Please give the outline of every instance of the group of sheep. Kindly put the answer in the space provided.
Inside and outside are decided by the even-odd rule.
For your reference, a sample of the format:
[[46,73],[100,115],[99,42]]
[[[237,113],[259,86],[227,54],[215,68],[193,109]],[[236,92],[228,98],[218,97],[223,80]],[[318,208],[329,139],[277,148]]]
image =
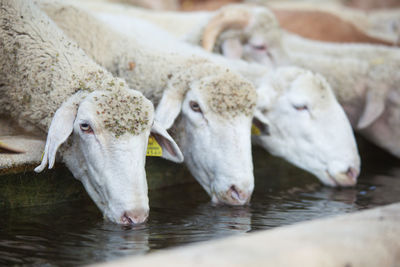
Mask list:
[[[188,15],[175,12],[157,13],[136,8],[98,1],[0,0],[0,113],[10,117],[28,131],[48,135],[41,165],[35,169],[38,173],[48,165],[52,169],[58,152],[59,158],[83,184],[91,197],[107,219],[120,224],[140,223],[146,220],[149,211],[146,176],[144,168],[148,140],[151,135],[162,148],[162,157],[175,162],[183,162],[216,204],[243,205],[249,203],[254,187],[251,143],[258,144],[274,155],[279,156],[315,175],[323,183],[330,186],[351,186],[356,184],[360,168],[360,160],[351,125],[371,140],[396,156],[400,156],[399,130],[399,103],[397,49],[380,46],[326,44],[305,40],[281,30],[274,16],[267,8],[253,5],[231,5],[214,12],[201,12]],[[156,26],[161,21],[167,22],[162,30]],[[2,144],[4,149],[13,149]]]

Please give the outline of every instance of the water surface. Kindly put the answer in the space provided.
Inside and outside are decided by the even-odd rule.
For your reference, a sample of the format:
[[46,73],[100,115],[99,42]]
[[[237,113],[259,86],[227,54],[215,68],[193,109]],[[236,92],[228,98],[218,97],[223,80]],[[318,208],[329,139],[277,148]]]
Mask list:
[[112,260],[125,256],[142,254],[165,248],[234,235],[238,235],[307,220],[355,211],[400,201],[400,164],[397,160],[373,148],[368,156],[363,158],[363,170],[357,187],[348,189],[335,189],[322,186],[311,176],[280,161],[268,164],[259,161],[255,164],[256,188],[250,205],[245,207],[214,206],[209,202],[209,198],[197,184],[180,185],[150,192],[150,206],[151,210],[149,220],[146,224],[133,227],[124,227],[105,222],[97,209],[89,199],[61,204],[37,207],[2,210],[0,220],[0,265],[22,264],[51,266],[55,265],[72,266]]

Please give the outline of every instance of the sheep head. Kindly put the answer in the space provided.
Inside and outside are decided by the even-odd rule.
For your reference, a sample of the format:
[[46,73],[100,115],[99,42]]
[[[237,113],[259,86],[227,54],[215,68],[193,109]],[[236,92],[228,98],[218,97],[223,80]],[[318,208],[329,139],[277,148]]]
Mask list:
[[264,81],[258,90],[258,101],[254,121],[255,126],[259,129],[259,136],[253,136],[253,140],[274,155],[282,157],[295,165],[312,173],[324,184],[330,186],[355,186],[360,169],[360,160],[354,136],[349,122],[342,108],[338,103],[327,81],[320,75],[295,67],[280,68],[274,73],[265,77]]
[[172,157],[177,161],[183,160],[180,150],[172,139],[158,123],[153,121],[154,111],[151,102],[144,98],[141,93],[128,89],[112,91],[96,91],[92,92],[80,91],[72,96],[58,109],[53,118],[49,128],[44,154],[41,165],[36,168],[36,173],[41,171],[48,165],[51,169],[54,164],[58,148],[63,144],[61,151],[63,160],[76,178],[82,182],[90,196],[103,213],[106,218],[115,223],[124,224],[143,223],[146,219],[149,211],[146,176],[144,167],[148,137],[152,131],[161,140],[160,145],[167,144],[164,151],[168,151],[168,157]]
[[277,64],[277,58],[281,62],[285,54],[281,45],[281,30],[277,20],[273,13],[268,9],[264,7],[247,4],[233,4],[222,8],[216,14],[208,23],[204,29],[202,37],[202,47],[209,52],[214,51],[232,59],[237,59],[241,58],[247,61],[253,61],[273,66]]
[[217,67],[213,64],[196,64],[181,73],[174,74],[169,83],[168,88],[163,95],[156,111],[156,117],[167,129],[173,126],[174,136],[183,152],[187,166],[193,175],[211,197],[213,202],[234,205],[242,205],[249,202],[254,186],[254,179],[251,152],[251,143],[250,128],[256,101],[256,91],[250,83],[223,67]]

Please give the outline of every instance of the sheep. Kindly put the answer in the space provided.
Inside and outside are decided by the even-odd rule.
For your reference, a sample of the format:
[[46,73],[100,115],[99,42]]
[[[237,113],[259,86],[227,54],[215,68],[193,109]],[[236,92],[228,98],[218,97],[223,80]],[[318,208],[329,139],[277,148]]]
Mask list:
[[[325,4],[316,6],[305,3],[279,2],[267,4],[273,7],[272,11],[276,16],[282,28],[291,31],[304,37],[323,41],[338,42],[371,43],[390,46],[395,45],[399,37],[398,26],[398,12],[394,11],[386,12],[374,12],[368,16],[361,12],[342,7],[333,6]],[[146,20],[169,32],[178,38],[192,43],[196,43],[200,41],[202,30],[209,21],[230,9],[236,9],[239,7],[246,10],[251,13],[257,13],[258,7],[250,4],[242,5],[230,4],[216,11],[184,12],[163,12],[138,8],[122,6],[113,4],[106,1],[100,3],[96,0],[89,0],[78,4],[94,11],[128,15]]]
[[[254,142],[261,145],[273,154],[284,158],[299,167],[311,172],[319,178],[324,184],[332,186],[345,186],[354,185],[360,169],[360,161],[353,134],[349,123],[342,109],[338,104],[329,86],[321,76],[296,68],[284,68],[279,70],[276,75],[270,75],[270,70],[258,64],[251,64],[241,61],[229,61],[224,58],[206,53],[199,48],[176,42],[174,38],[157,28],[147,26],[139,40],[149,38],[148,42],[157,44],[162,41],[165,46],[169,45],[168,49],[178,51],[187,51],[217,63],[224,64],[242,74],[254,84],[257,88],[258,99],[254,122],[258,126],[260,135],[253,137]],[[104,21],[108,26],[112,25],[122,33],[133,33],[136,37],[140,32],[135,25],[142,25],[142,21],[119,15],[92,13],[98,18]],[[334,131],[341,128],[341,133],[334,136],[330,135],[328,131]],[[323,107],[318,104],[319,98],[324,98],[327,104]],[[285,82],[274,82],[280,75]],[[297,107],[307,105],[307,110]],[[152,36],[148,37],[148,32],[152,32]],[[113,34],[109,28],[108,35]],[[331,121],[327,126],[325,121]],[[61,18],[57,12],[57,19]],[[160,40],[154,40],[155,36]],[[293,103],[298,104],[294,108]],[[96,44],[100,43],[97,39]]]
[[154,108],[151,102],[139,92],[128,88],[125,81],[114,77],[108,72],[93,61],[71,40],[36,6],[31,1],[17,0],[1,0],[0,7],[0,114],[8,117],[25,129],[43,135],[48,134],[41,164],[35,168],[36,173],[43,171],[48,164],[49,169],[54,166],[57,151],[75,178],[81,181],[90,196],[107,219],[115,223],[124,224],[140,223],[145,221],[149,210],[145,169],[145,157],[148,137],[151,131],[164,148],[166,158],[179,162],[183,161],[183,157],[177,145],[158,122],[154,121]]
[[113,30],[86,11],[68,3],[39,1],[40,6],[64,31],[69,37],[77,41],[82,48],[97,62],[104,66],[114,74],[124,78],[130,86],[139,90],[155,104],[156,110],[155,117],[166,129],[170,129],[172,135],[183,152],[185,162],[194,177],[211,197],[212,202],[233,205],[243,205],[249,202],[254,186],[254,178],[251,151],[251,124],[256,102],[256,91],[252,84],[238,74],[226,67],[212,62],[202,57],[193,55],[191,51],[172,50],[174,45],[169,43],[160,35],[157,40],[150,39],[146,36],[151,29],[144,22],[136,27],[133,39]]
[[[229,42],[235,43],[237,47],[222,45],[222,53],[235,58],[240,57],[248,61],[256,61],[276,66],[289,65],[297,65],[323,74],[331,85],[339,101],[344,108],[354,128],[372,142],[396,156],[400,158],[400,145],[397,140],[400,136],[399,126],[396,118],[399,117],[399,94],[398,83],[400,78],[398,72],[400,66],[399,59],[400,54],[398,49],[364,44],[327,44],[322,42],[312,41],[290,34],[280,29],[276,19],[270,11],[266,9],[261,12],[248,23],[243,24],[242,15],[237,19],[243,29],[224,27],[225,32],[220,34],[221,25],[227,25],[226,21],[211,20],[209,25],[205,27],[203,39],[203,47],[209,51],[219,51],[214,45]],[[230,17],[230,22],[236,21],[234,17]],[[230,39],[223,39],[229,36]],[[218,36],[219,41],[215,42]]]

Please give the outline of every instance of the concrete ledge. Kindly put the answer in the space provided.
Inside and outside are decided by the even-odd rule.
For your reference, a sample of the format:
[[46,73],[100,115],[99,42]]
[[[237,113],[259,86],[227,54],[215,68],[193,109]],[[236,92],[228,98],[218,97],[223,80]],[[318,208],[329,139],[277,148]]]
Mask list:
[[41,160],[41,156],[45,146],[45,141],[36,138],[32,136],[0,136],[0,141],[14,148],[26,152],[24,153],[0,153],[0,174],[5,173],[17,173],[23,170],[30,170],[39,165]]
[[145,256],[133,257],[113,262],[95,265],[102,266],[187,266],[280,266],[337,267],[400,266],[400,203],[370,210],[302,223],[225,239],[153,253]]
[[8,146],[21,151],[25,151],[25,153],[9,153],[0,151],[0,175],[2,174],[19,173],[31,170],[39,164],[41,160],[41,156],[45,145],[45,138],[34,135],[25,131],[9,118],[0,115],[0,142]]

